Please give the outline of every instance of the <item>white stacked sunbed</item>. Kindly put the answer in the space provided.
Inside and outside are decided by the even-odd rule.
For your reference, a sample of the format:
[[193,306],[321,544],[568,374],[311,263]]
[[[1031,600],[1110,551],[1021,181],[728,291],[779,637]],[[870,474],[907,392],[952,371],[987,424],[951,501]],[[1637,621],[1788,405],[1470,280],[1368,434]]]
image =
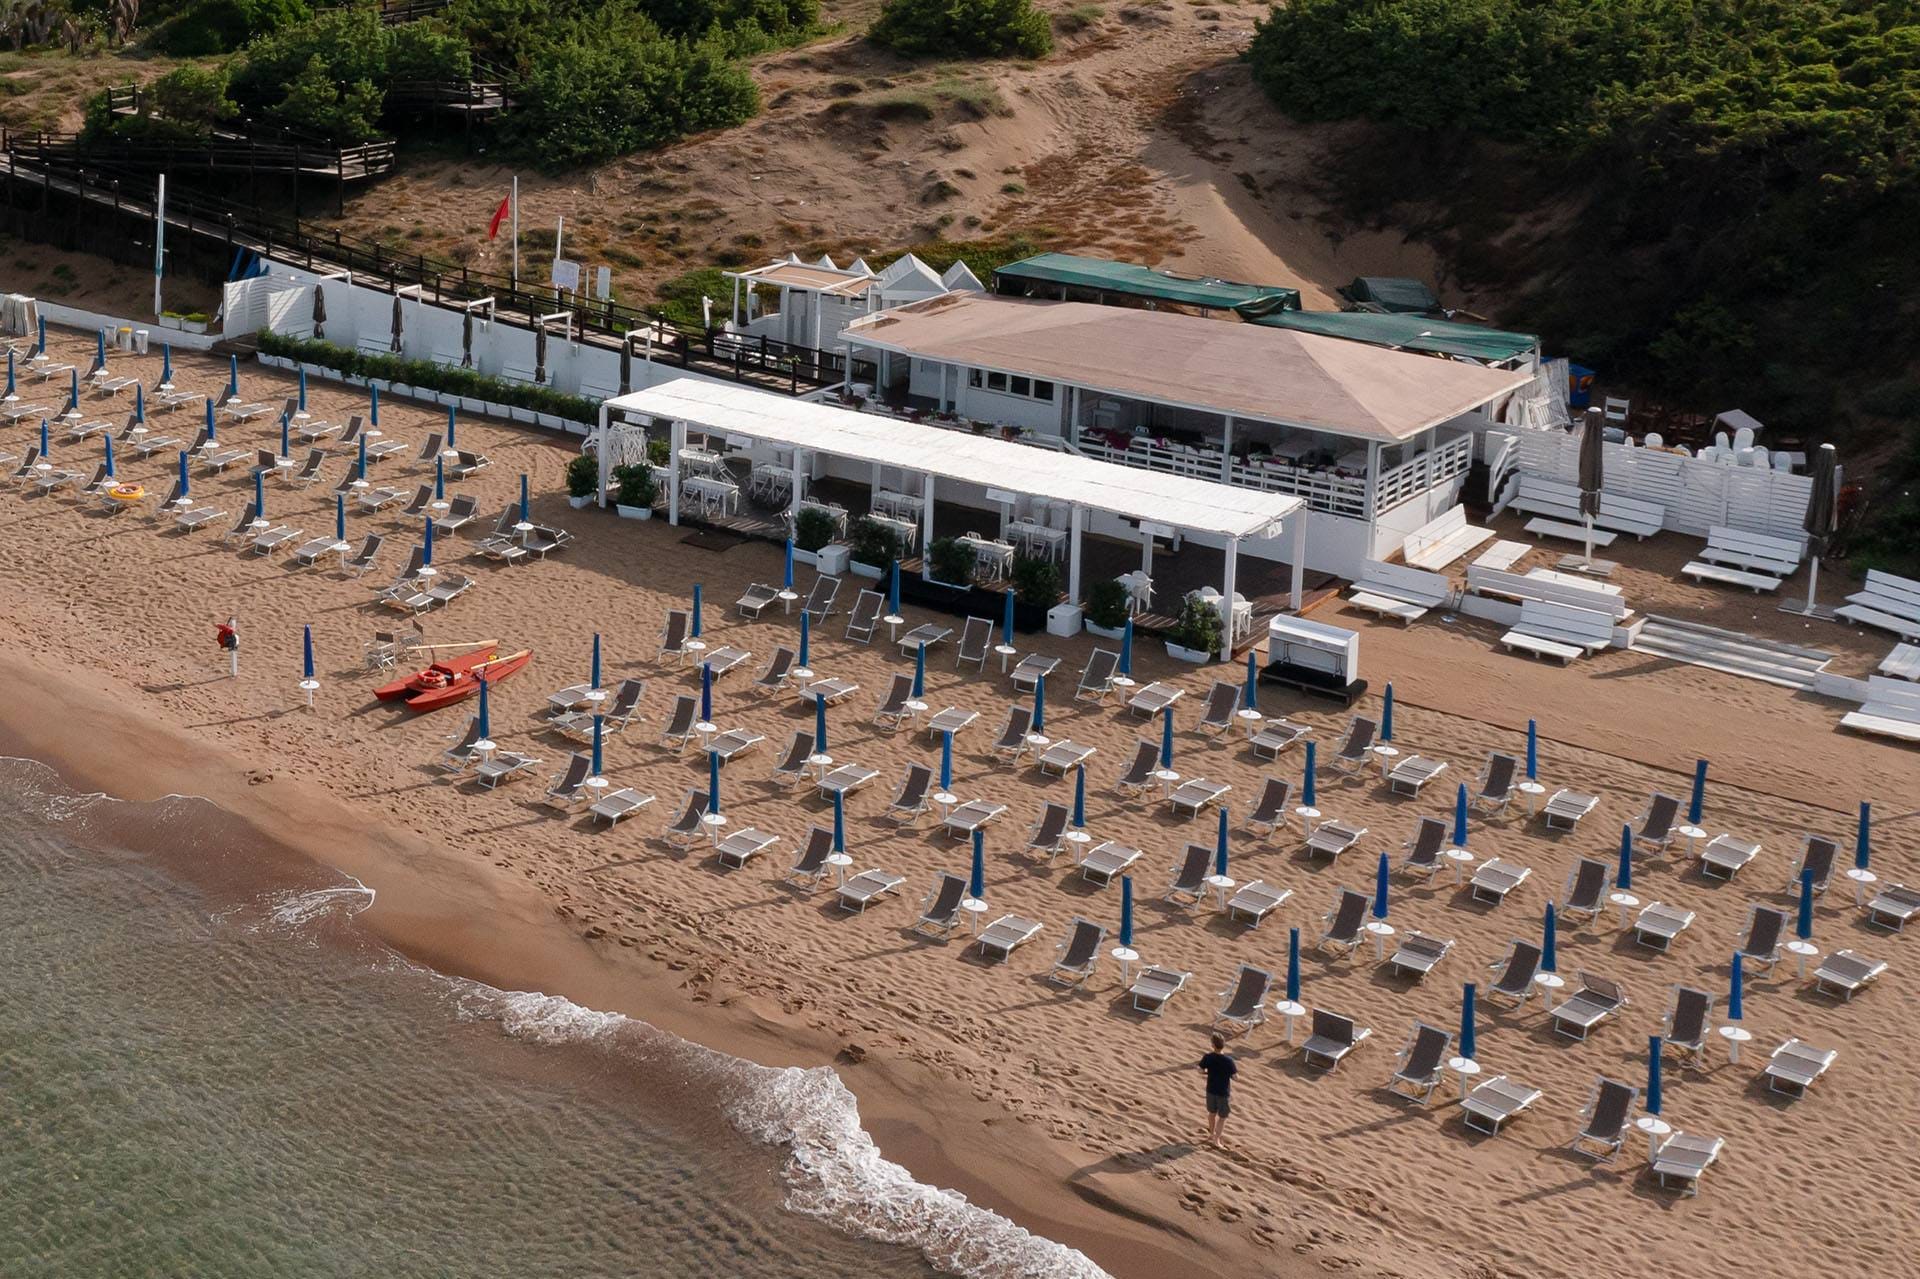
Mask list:
[[1682,567],[1682,574],[1697,579],[1748,588],[1756,592],[1777,590],[1785,579],[1796,571],[1805,554],[1805,541],[1723,527],[1712,527],[1707,542],[1695,560]]
[[1847,603],[1835,610],[1835,616],[1858,625],[1867,625],[1891,631],[1908,640],[1920,640],[1920,582],[1877,570],[1869,570],[1866,575],[1865,588],[1847,597]]
[[1873,734],[1899,738],[1909,741],[1920,741],[1920,684],[1876,675],[1869,677],[1867,698],[1860,708],[1843,716],[1841,726]]
[[1445,606],[1452,596],[1451,584],[1444,575],[1416,568],[1367,560],[1346,601],[1354,606],[1387,617],[1393,617],[1408,626],[1433,608]]
[[[1539,475],[1521,474],[1516,495],[1508,504],[1512,509],[1542,517],[1529,522],[1525,529],[1536,536],[1552,536],[1580,543],[1589,537],[1580,510],[1580,492],[1576,484]],[[1617,533],[1629,533],[1642,540],[1664,528],[1665,509],[1659,504],[1602,492],[1599,514],[1593,518],[1592,544],[1597,547],[1609,546]]]
[[1602,649],[1612,644],[1613,620],[1607,614],[1595,610],[1530,598],[1522,603],[1520,620],[1501,637],[1503,647],[1545,657],[1556,657],[1566,664],[1579,657]]
[[1403,557],[1407,565],[1417,569],[1440,571],[1493,537],[1492,530],[1468,524],[1465,506],[1455,505],[1443,515],[1410,534],[1403,541]]
[[1544,569],[1536,569],[1524,574],[1470,565],[1467,571],[1468,590],[1477,595],[1501,597],[1524,603],[1533,600],[1587,609],[1605,614],[1615,622],[1622,621],[1634,613],[1621,596],[1620,588],[1609,584],[1581,579]]

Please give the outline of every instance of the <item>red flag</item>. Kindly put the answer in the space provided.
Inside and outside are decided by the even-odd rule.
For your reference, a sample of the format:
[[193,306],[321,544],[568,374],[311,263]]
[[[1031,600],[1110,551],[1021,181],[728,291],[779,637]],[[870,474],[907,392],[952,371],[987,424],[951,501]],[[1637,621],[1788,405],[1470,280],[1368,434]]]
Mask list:
[[491,219],[488,230],[488,236],[489,240],[495,239],[502,222],[509,214],[511,202],[511,197],[503,198]]

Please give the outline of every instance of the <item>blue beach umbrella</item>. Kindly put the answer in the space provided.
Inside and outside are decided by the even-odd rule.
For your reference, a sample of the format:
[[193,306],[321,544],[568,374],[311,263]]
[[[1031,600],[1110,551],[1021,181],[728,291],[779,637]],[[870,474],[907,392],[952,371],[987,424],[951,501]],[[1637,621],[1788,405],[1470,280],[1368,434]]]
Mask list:
[[1034,699],[1032,721],[1032,731],[1037,734],[1044,732],[1045,698],[1045,690],[1044,675],[1036,676],[1034,688]]
[[285,458],[290,457],[290,416],[283,412],[280,418],[280,457]]
[[1556,906],[1550,899],[1545,906],[1541,952],[1541,967],[1543,971],[1551,973],[1557,971],[1556,944],[1557,940],[1557,919]]
[[1014,614],[1015,596],[1011,588],[1005,591],[1001,643],[1008,646],[1012,646],[1014,630]]
[[1229,817],[1226,804],[1222,804],[1219,811],[1214,866],[1214,873],[1218,876],[1224,878],[1228,875],[1229,853],[1228,836]]
[[783,589],[789,591],[793,590],[794,545],[792,537],[786,537],[784,546]]
[[1309,808],[1314,808],[1316,797],[1316,744],[1310,741],[1305,744],[1303,769],[1302,806]]
[[810,614],[803,611],[800,627],[800,634],[797,661],[797,665],[802,668],[806,668],[809,664],[810,636]]
[[38,340],[34,354],[44,355],[46,350],[47,336],[46,320],[44,315],[39,318],[38,327]]
[[923,641],[916,647],[914,676],[911,691],[911,696],[915,701],[924,697],[926,654],[926,645]]
[[297,411],[301,413],[307,412],[307,377],[305,368],[301,367],[298,371]]
[[111,435],[103,435],[105,477],[109,479],[115,478],[115,467],[113,447],[113,439]]
[[360,480],[366,480],[367,458],[367,439],[364,433],[358,439],[358,453],[356,467],[356,478]]
[[601,636],[598,632],[593,635],[591,667],[591,688],[598,690],[601,686],[602,664],[602,653]]
[[424,556],[423,563],[430,566],[433,561],[434,531],[434,521],[431,515],[423,518],[424,530]]
[[238,385],[238,368],[236,355],[230,355],[230,373],[226,396],[228,400],[237,399],[239,394]]
[[264,496],[264,472],[256,471],[254,476],[256,517],[266,519]]
[[523,472],[520,476],[520,523],[530,523],[529,476]]
[[1536,721],[1530,718],[1528,722],[1526,753],[1526,776],[1528,780],[1536,780],[1538,771],[1538,742]]
[[489,687],[490,682],[484,673],[479,678],[479,695],[478,726],[481,740],[490,740]]
[[888,616],[898,616],[900,612],[900,577],[899,562],[896,558],[890,561],[889,582],[889,587],[886,605]]
[[977,827],[972,831],[972,859],[969,886],[969,896],[977,900],[984,900],[984,846],[983,831]]
[[827,731],[826,703],[824,697],[816,696],[815,700],[816,714],[815,739],[815,753],[824,755],[829,753]]
[[445,501],[445,495],[444,456],[436,456],[435,466],[434,501]]
[[1133,639],[1133,620],[1130,615],[1124,622],[1117,668],[1118,674],[1131,677]]
[[1122,875],[1121,919],[1118,937],[1119,946],[1131,948],[1133,940],[1133,890],[1131,875]]
[[1086,772],[1084,762],[1076,770],[1075,793],[1072,816],[1072,825],[1077,829],[1083,829],[1086,824],[1085,814]]
[[699,638],[702,631],[702,596],[703,592],[701,583],[693,584],[690,624],[691,637]]
[[1173,744],[1174,736],[1172,708],[1170,704],[1164,710],[1161,748],[1160,753],[1160,764],[1162,769],[1170,769],[1173,761]]
[[1452,839],[1454,846],[1461,848],[1467,847],[1468,839],[1468,792],[1466,784],[1462,783],[1458,787],[1455,806]]
[[952,759],[953,733],[950,730],[943,732],[939,781],[941,792],[951,791],[952,781]]
[[1392,738],[1394,698],[1394,690],[1392,682],[1388,682],[1385,687],[1379,736],[1382,742],[1390,742]]
[[144,400],[144,387],[136,383],[133,417],[136,424],[143,424],[147,421]]
[[344,494],[336,494],[336,541],[345,543],[346,539]]
[[1743,959],[1742,953],[1736,952],[1733,957],[1731,969],[1727,1012],[1729,1020],[1739,1022],[1743,1017],[1744,976]]
[[1689,824],[1698,825],[1702,818],[1704,794],[1709,765],[1707,759],[1700,759],[1696,762],[1689,806],[1687,815]]
[[77,414],[79,410],[79,398],[80,398],[77,369],[70,369],[70,397],[67,410],[72,413]]
[[[179,496],[184,499],[189,493],[188,454],[182,450],[178,455],[178,482]],[[43,456],[44,454],[44,425],[43,421]]]
[[1855,867],[1864,871],[1869,868],[1871,852],[1870,843],[1871,808],[1870,802],[1861,802],[1859,810],[1859,818],[1856,837],[1855,860]]
[[842,854],[845,850],[844,792],[836,790],[833,796],[833,852]]
[[1810,941],[1813,933],[1813,909],[1814,887],[1812,868],[1803,868],[1800,878],[1800,890],[1795,932],[1800,941]]
[[1632,888],[1632,853],[1633,843],[1631,825],[1623,825],[1615,883],[1617,889],[1623,891]]
[[103,367],[106,363],[106,344],[105,329],[96,332],[96,356],[92,371]]
[[1247,653],[1247,670],[1246,679],[1243,686],[1242,703],[1244,709],[1257,710],[1257,669],[1255,653],[1251,650]]
[[1468,1060],[1474,1060],[1477,1046],[1475,1032],[1475,1005],[1476,987],[1474,983],[1464,983],[1460,1031],[1458,1038],[1458,1050],[1461,1057]]
[[1662,1107],[1662,1036],[1649,1036],[1648,1047],[1648,1080],[1645,1098],[1645,1109],[1651,1115],[1659,1115]]
[[1388,854],[1383,851],[1379,856],[1376,872],[1375,890],[1371,913],[1374,919],[1384,920],[1389,917],[1389,887],[1390,865]]
[[217,438],[217,426],[214,402],[210,396],[204,404],[205,425],[208,441],[213,443]]
[[4,395],[7,400],[17,399],[16,370],[15,352],[10,348],[7,354],[7,379]]
[[[49,424],[46,418],[42,418],[40,424],[40,452],[42,460],[47,460],[50,456]],[[184,462],[185,454],[183,453],[182,472],[184,476]]]
[[315,667],[311,626],[307,625],[303,627],[303,678],[308,681],[315,679]]
[[712,669],[710,665],[703,664],[701,670],[701,700],[700,705],[701,721],[705,723],[712,723]]
[[369,424],[375,426],[379,426],[379,389],[377,385],[369,385]]
[[1286,978],[1286,1001],[1298,1004],[1301,990],[1300,971],[1300,930],[1296,927],[1289,929],[1288,956]]
[[447,411],[446,447],[452,449],[456,447],[456,434],[457,424],[454,406],[449,405]]
[[709,775],[708,812],[716,815],[721,812],[720,789],[720,757],[718,752],[709,752]]
[[170,384],[172,380],[171,353],[170,343],[163,344],[162,352],[163,358],[163,367],[158,385],[165,386]]
[[594,776],[600,776],[603,771],[603,716],[597,714],[593,717],[594,731],[592,749],[592,772]]

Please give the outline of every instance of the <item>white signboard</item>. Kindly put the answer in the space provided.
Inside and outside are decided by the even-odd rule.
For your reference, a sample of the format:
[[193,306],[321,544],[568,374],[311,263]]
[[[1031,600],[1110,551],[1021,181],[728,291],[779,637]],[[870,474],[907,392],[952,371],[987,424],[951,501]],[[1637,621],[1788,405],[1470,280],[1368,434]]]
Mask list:
[[580,262],[564,259],[556,259],[552,265],[550,281],[554,287],[569,292],[579,292],[582,268]]
[[611,275],[609,266],[596,267],[595,286],[595,297],[603,301],[611,298]]

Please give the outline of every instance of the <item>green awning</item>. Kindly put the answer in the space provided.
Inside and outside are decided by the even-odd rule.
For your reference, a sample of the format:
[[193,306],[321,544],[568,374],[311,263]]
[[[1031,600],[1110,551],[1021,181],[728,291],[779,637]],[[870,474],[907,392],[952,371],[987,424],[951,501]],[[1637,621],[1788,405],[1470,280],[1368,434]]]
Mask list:
[[1282,311],[1250,320],[1254,323],[1341,338],[1409,351],[1465,357],[1496,364],[1523,356],[1537,348],[1540,340],[1534,335],[1496,330],[1477,325],[1408,315],[1361,312]]
[[1429,313],[1440,309],[1438,300],[1428,286],[1417,279],[1398,277],[1356,277],[1344,292],[1349,299],[1368,310],[1396,313]]
[[1204,277],[1189,276],[1130,263],[1062,253],[1043,253],[995,269],[996,280],[1058,285],[1221,310],[1251,308],[1258,312],[1299,307],[1299,290],[1283,286],[1254,285]]

